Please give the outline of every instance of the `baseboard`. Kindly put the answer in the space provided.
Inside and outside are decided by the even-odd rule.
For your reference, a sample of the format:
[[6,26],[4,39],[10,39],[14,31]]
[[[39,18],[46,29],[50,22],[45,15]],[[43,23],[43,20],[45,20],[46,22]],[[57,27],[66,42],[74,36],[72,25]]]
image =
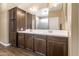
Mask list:
[[11,45],[9,43],[7,44],[3,42],[0,41],[0,45],[1,44],[6,47]]

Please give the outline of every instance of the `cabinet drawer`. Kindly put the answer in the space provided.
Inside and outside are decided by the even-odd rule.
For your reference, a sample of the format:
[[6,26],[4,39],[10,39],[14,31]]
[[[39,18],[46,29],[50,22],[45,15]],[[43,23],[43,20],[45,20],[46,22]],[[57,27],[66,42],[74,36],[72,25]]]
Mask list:
[[34,35],[35,38],[46,39],[46,36],[44,35]]
[[21,39],[25,38],[24,37],[24,34],[22,33],[18,33],[18,37]]
[[51,36],[47,36],[47,40],[52,41],[53,40],[54,41],[63,42],[67,42],[67,39],[69,38],[63,37],[57,37]]

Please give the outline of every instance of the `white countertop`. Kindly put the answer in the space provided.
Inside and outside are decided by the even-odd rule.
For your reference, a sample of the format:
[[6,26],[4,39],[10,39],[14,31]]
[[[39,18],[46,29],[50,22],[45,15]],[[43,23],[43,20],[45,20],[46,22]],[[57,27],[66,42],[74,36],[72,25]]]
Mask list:
[[64,37],[68,37],[68,32],[63,30],[38,30],[26,29],[26,31],[17,31],[18,33],[22,33],[35,34],[46,35],[53,36]]

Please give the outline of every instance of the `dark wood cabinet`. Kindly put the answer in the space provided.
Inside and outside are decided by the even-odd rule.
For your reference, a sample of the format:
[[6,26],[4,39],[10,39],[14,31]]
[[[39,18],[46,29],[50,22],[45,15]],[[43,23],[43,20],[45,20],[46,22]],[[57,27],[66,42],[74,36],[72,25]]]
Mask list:
[[33,51],[33,35],[31,34],[25,34],[25,49],[27,49]]
[[40,35],[35,35],[34,38],[34,51],[39,54],[42,55],[46,55],[46,36]]
[[48,38],[47,36],[47,55],[50,56],[67,56],[68,54],[68,44],[67,40],[68,42],[67,38],[63,37],[53,37],[49,36]]
[[10,42],[12,46],[17,47],[17,41],[18,43],[17,36],[17,30],[25,30],[25,24],[26,20],[25,22],[26,18],[25,19],[26,15],[26,12],[20,9],[20,8],[15,7],[9,10],[9,42]]
[[49,36],[34,34],[22,33],[18,33],[18,47],[27,49],[28,50],[32,51],[40,55],[54,56],[68,56],[68,38],[66,37],[61,37]]
[[16,25],[16,20],[14,19],[16,19],[15,15],[16,17],[15,10],[17,9],[12,8],[14,9],[9,10],[9,41],[11,45],[12,46],[16,47],[17,46],[16,35],[17,32],[16,31],[17,27],[16,29],[17,23]]
[[18,47],[21,48],[26,48],[24,47],[25,45],[25,34],[21,33],[19,33],[18,36]]

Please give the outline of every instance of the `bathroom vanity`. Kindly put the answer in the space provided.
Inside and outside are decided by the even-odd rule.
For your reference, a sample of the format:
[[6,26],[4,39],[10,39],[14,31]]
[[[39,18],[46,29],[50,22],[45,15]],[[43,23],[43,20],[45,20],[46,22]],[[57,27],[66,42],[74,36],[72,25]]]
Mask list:
[[60,30],[51,30],[53,31],[47,30],[32,30],[28,29],[25,31],[17,31],[18,35],[18,47],[21,48],[29,50],[34,52],[40,55],[54,56],[67,56],[68,54],[68,36],[66,31]]
[[[11,45],[11,46],[24,49],[29,50],[40,55],[53,56],[67,56],[68,54],[68,33],[65,28],[65,24],[66,25],[64,21],[65,21],[66,17],[66,16],[63,11],[65,10],[63,8],[61,11],[57,10],[55,12],[51,10],[53,10],[53,7],[52,9],[47,8],[43,8],[37,11],[39,12],[36,14],[32,14],[21,9],[17,7],[15,7],[11,9],[9,11],[9,42]],[[44,11],[48,10],[49,9],[49,13],[48,11],[46,15],[41,15],[44,13],[41,11]],[[35,15],[39,14],[38,15],[38,16]]]

